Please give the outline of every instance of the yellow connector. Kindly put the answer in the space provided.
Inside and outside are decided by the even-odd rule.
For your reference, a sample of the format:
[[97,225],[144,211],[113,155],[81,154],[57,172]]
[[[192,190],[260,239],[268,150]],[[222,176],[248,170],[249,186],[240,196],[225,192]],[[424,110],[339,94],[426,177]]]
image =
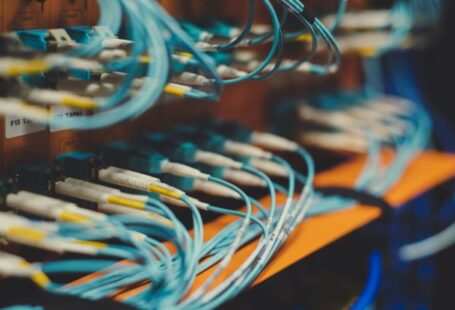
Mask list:
[[184,97],[187,91],[187,89],[183,87],[178,87],[177,85],[173,84],[167,84],[164,89],[164,93],[177,96],[180,97]]
[[361,47],[363,48],[358,48],[356,51],[362,55],[360,56],[367,57],[375,57],[377,54],[377,49],[369,47]]
[[303,34],[299,36],[294,40],[301,42],[311,42],[312,40],[312,36],[309,34]]
[[24,75],[37,74],[49,71],[51,68],[47,62],[42,60],[33,60],[25,62],[22,64],[15,64],[9,67],[5,72],[7,76],[17,76]]
[[63,97],[62,100],[62,104],[66,106],[81,109],[93,109],[97,108],[98,104],[95,102],[91,100],[82,98],[72,97]]
[[179,51],[180,52],[175,52],[176,55],[188,58],[193,58],[193,55],[191,53],[187,52]]
[[45,288],[49,286],[51,282],[47,275],[42,272],[37,272],[31,276],[31,280],[39,286],[43,288]]
[[81,223],[88,222],[89,220],[87,217],[80,215],[64,211],[62,212],[61,212],[59,216],[59,220],[66,222]]
[[[45,288],[49,286],[51,282],[47,275],[45,274],[41,271],[37,271],[31,275],[30,279],[40,287]],[[24,260],[19,264],[26,268],[31,268],[32,266],[30,263]]]
[[152,58],[150,56],[146,55],[142,55],[138,57],[138,61],[141,63],[146,63],[144,64],[150,63],[152,62]]
[[135,209],[143,210],[145,208],[146,204],[143,202],[139,201],[116,196],[109,196],[108,200],[106,201],[109,203],[127,207]]
[[108,246],[108,244],[101,242],[91,241],[81,240],[80,240],[73,241],[73,242],[80,245],[90,246],[92,247],[101,249],[109,247]]
[[180,199],[182,195],[180,193],[164,188],[157,185],[149,185],[149,191],[157,194],[169,197],[175,199]]
[[46,238],[47,234],[43,231],[36,229],[32,228],[20,227],[12,227],[7,231],[6,235],[9,237],[28,240],[31,240],[35,242],[41,242]]

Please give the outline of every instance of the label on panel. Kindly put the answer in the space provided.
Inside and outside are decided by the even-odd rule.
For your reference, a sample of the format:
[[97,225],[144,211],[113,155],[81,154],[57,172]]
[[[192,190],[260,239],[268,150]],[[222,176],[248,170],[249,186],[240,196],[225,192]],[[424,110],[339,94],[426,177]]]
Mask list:
[[[55,107],[51,107],[51,113],[55,115],[55,118],[67,120],[72,120],[76,118],[84,116],[84,112],[80,110],[72,109],[72,108],[57,106],[53,106]],[[58,127],[50,125],[50,132],[57,132],[70,129],[69,127]]]
[[5,123],[5,137],[9,139],[27,135],[38,132],[45,131],[47,127],[45,125],[37,123],[25,118],[12,116],[6,116],[4,121]]

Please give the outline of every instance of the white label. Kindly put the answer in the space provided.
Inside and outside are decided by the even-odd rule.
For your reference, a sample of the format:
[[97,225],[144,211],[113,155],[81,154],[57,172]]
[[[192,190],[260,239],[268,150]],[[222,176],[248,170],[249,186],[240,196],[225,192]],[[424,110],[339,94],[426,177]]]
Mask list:
[[[68,107],[57,106],[53,106],[52,108],[51,106],[51,113],[56,116],[54,117],[57,119],[64,119],[64,120],[68,119],[72,119],[84,116],[84,112],[80,110],[73,109]],[[51,125],[50,128],[50,132],[57,132],[67,130],[72,128],[63,126],[59,127]]]
[[37,123],[25,118],[12,116],[6,116],[4,122],[5,120],[5,134],[8,139],[14,138],[27,135],[34,133],[40,132],[46,130],[46,125],[41,124]]

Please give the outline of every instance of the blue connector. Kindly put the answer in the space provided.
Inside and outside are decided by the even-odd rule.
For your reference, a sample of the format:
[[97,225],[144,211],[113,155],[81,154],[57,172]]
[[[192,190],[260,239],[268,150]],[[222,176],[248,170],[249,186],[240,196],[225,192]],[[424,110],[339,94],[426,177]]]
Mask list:
[[133,143],[134,147],[141,148],[148,151],[157,151],[174,161],[188,163],[194,163],[196,155],[198,150],[197,146],[192,143],[182,141],[181,139],[175,139],[165,135],[166,134],[149,134],[137,140]]
[[95,180],[97,177],[99,166],[99,161],[96,155],[92,153],[86,152],[70,152],[59,156],[56,158],[55,163],[58,168],[59,173],[65,176],[85,180]]
[[108,165],[129,169],[147,174],[162,174],[162,164],[169,159],[167,158],[157,152],[140,150],[125,142],[115,142],[102,147],[101,152],[102,162]]

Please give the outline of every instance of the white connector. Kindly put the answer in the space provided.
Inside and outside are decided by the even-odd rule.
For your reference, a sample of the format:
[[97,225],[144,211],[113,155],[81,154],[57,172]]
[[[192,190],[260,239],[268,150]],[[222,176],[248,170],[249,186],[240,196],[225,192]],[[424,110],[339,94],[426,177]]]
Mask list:
[[96,108],[99,102],[95,99],[88,97],[83,96],[79,96],[73,93],[66,91],[59,91],[47,89],[32,89],[27,93],[26,100],[31,102],[40,104],[45,105],[58,105],[69,106],[79,108]]
[[199,49],[205,52],[214,52],[218,51],[218,45],[216,45],[204,42],[197,42],[196,45]]
[[264,150],[260,148],[244,143],[234,141],[230,140],[227,140],[225,144],[225,152],[234,155],[240,156],[244,156],[256,158],[270,159],[274,156],[271,153]]
[[271,176],[280,177],[287,177],[289,176],[288,172],[286,168],[279,164],[269,160],[259,159],[253,158],[249,163],[251,166]]
[[30,264],[22,258],[18,256],[8,253],[0,251],[0,276],[9,277],[9,276],[22,277],[29,277],[35,275],[39,271],[37,268]]
[[46,108],[30,105],[26,103],[19,99],[13,98],[0,98],[0,115],[8,115],[20,117],[39,122],[45,122],[49,121],[52,115]]
[[238,170],[228,169],[224,169],[222,178],[230,182],[246,186],[262,187],[266,187],[267,183],[262,179],[250,173],[244,171]]
[[63,182],[56,182],[55,187],[56,192],[70,197],[87,200],[88,201],[98,203],[109,203],[112,198],[117,198],[129,201],[127,202],[121,202],[121,204],[125,203],[129,204],[131,203],[138,207],[143,207],[148,200],[148,196],[123,193],[119,190],[112,188],[89,182],[72,178],[68,178]]
[[66,56],[62,54],[50,54],[43,59],[51,66],[59,68],[69,68],[74,69],[87,70],[97,72],[103,72],[104,70],[103,65],[96,61],[92,60],[85,59]]
[[128,55],[126,51],[119,49],[106,49],[108,50],[103,50],[97,55],[97,59],[102,62],[105,63],[106,63],[121,59],[126,58]]
[[272,30],[271,26],[267,24],[254,24],[251,28],[250,32],[256,35],[262,35],[271,32]]
[[111,166],[111,167],[104,169],[110,172],[123,174],[128,175],[135,178],[141,179],[147,182],[152,183],[159,183],[161,182],[159,178],[153,177],[149,175],[121,168]]
[[193,168],[189,166],[177,163],[175,163],[168,161],[164,161],[161,166],[161,169],[163,173],[167,173],[182,177],[195,178],[197,179],[208,180],[210,176],[207,174],[203,173],[197,169]]
[[150,182],[145,181],[144,179],[140,179],[120,172],[116,172],[105,169],[101,169],[98,174],[98,179],[106,183],[113,184],[124,187],[141,191],[148,192],[149,190]]
[[208,42],[213,39],[214,35],[211,33],[204,31],[202,32],[201,32],[199,36],[199,40],[202,42]]
[[357,153],[364,153],[367,151],[369,143],[367,139],[352,135],[348,133],[338,132],[334,133],[314,132],[308,132],[308,131],[300,135],[300,140],[302,143],[309,144],[320,147],[330,149],[334,149],[354,152]]
[[32,275],[33,271],[29,269],[29,266],[26,266],[26,261],[20,257],[4,252],[0,252],[0,275],[6,277],[6,276],[27,277]]
[[176,188],[163,183],[158,179],[150,176],[132,171],[115,167],[109,167],[109,168],[100,170],[98,176],[100,180],[107,183],[114,184],[124,187],[137,190],[146,192],[150,192],[150,186],[156,186],[161,189],[166,190],[170,192],[183,195],[184,192]]
[[132,45],[134,41],[116,38],[106,38],[101,41],[101,46],[105,49],[118,49],[127,47]]
[[60,227],[54,223],[44,222],[33,222],[23,217],[0,212],[0,234],[11,241],[37,248],[53,251],[59,253],[71,252],[81,254],[94,255],[99,252],[99,248],[72,238],[64,238],[54,234]]
[[55,190],[58,194],[74,198],[88,201],[97,203],[102,202],[107,202],[111,193],[102,192],[94,188],[89,188],[81,185],[73,184],[66,182],[59,181],[55,183]]
[[243,164],[232,159],[228,157],[215,153],[204,151],[198,150],[195,155],[195,161],[201,163],[202,163],[213,166],[222,167],[228,168],[239,169],[241,168]]
[[[180,207],[188,207],[188,206],[184,201],[180,200],[179,200],[165,196],[160,196],[160,201],[166,204],[169,204]],[[198,209],[206,211],[208,210],[209,204],[206,203],[201,201],[194,198],[188,197],[189,199]]]
[[202,75],[197,74],[190,72],[182,72],[184,73],[177,74],[174,79],[175,79],[177,83],[180,83],[193,85],[198,86],[205,86],[210,85],[211,81],[211,80]]
[[198,191],[215,196],[227,198],[239,199],[239,200],[243,198],[235,191],[231,189],[214,182],[211,181],[195,180],[193,187],[193,190]]
[[183,64],[188,64],[192,58],[193,57],[189,57],[184,55],[176,54],[172,54],[172,59],[173,59]]
[[24,191],[21,191],[16,194],[11,194],[7,195],[6,200],[8,207],[45,218],[56,220],[61,220],[64,215],[70,213],[76,216],[94,220],[106,220],[106,215],[93,211],[81,208],[75,204],[52,198]]
[[268,133],[254,132],[252,136],[252,143],[269,149],[287,151],[296,151],[300,146],[296,143],[280,136]]
[[246,76],[248,73],[244,71],[231,67],[224,65],[220,65],[216,67],[218,72],[223,78],[238,78]]
[[175,225],[170,220],[160,215],[147,211],[134,209],[114,204],[104,203],[98,203],[98,210],[105,213],[115,215],[123,215],[136,216],[140,218],[144,218],[152,220],[163,224],[168,227],[172,227]]
[[66,183],[73,184],[79,186],[88,188],[96,190],[104,193],[113,194],[118,194],[122,192],[120,190],[98,184],[91,182],[73,178],[67,178],[63,181]]

